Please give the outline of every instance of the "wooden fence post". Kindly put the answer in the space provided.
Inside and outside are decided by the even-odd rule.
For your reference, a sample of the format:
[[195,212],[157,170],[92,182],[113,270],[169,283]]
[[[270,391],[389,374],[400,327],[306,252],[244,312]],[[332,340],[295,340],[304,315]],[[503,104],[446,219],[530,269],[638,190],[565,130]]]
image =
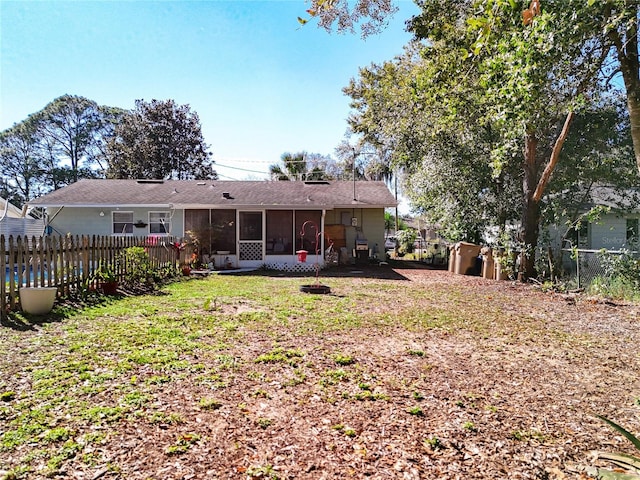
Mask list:
[[5,280],[0,283],[0,320],[7,317],[7,311],[8,301],[6,288],[7,284],[6,280],[8,273],[6,262],[7,258],[6,252],[5,237],[4,235],[0,235],[0,270],[5,273]]

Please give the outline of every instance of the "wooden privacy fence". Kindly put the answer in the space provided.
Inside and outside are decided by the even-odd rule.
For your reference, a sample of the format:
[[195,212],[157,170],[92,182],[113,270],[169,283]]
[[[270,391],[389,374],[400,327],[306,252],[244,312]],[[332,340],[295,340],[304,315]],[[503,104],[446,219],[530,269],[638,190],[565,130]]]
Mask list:
[[177,270],[180,262],[184,262],[185,252],[181,252],[175,248],[175,239],[171,237],[122,237],[100,236],[73,236],[17,237],[0,235],[0,252],[5,252],[0,257],[0,271],[5,272],[5,278],[0,284],[0,316],[4,318],[9,310],[15,310],[18,304],[19,288],[24,287],[58,287],[58,296],[65,297],[87,286],[100,266],[109,268],[115,275],[118,280],[123,280],[135,265],[129,265],[123,253],[127,248],[136,246],[144,248],[149,257],[150,264],[153,269],[161,269],[168,268]]

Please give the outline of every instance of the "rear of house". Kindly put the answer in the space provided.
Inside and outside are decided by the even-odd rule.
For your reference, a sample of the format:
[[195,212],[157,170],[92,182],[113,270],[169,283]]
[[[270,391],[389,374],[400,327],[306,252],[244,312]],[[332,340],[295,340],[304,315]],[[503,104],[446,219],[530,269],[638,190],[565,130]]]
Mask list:
[[349,261],[384,251],[384,208],[395,206],[395,198],[383,182],[315,181],[311,182],[134,180],[83,180],[31,201],[29,205],[45,208],[48,231],[59,234],[146,236],[167,237],[182,237],[197,241],[201,256],[217,265],[230,264],[236,267],[255,267],[263,265],[293,264],[297,262],[296,250],[307,250],[312,257],[318,250],[320,263],[324,263],[325,253],[330,249]]

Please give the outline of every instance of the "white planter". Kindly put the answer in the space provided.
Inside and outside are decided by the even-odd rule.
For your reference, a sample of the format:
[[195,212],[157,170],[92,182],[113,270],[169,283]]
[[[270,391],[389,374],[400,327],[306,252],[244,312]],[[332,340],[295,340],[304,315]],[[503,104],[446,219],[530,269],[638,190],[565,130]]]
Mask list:
[[57,291],[57,287],[21,287],[19,290],[20,303],[23,311],[30,314],[37,315],[42,315],[48,313],[52,310],[56,297]]

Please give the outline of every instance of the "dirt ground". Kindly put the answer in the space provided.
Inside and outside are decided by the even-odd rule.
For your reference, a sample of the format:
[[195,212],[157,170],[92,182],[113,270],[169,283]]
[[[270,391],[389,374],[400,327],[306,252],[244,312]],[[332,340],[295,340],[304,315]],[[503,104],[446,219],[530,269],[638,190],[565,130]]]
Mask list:
[[[125,421],[101,443],[84,450],[103,460],[94,465],[71,459],[60,477],[84,479],[235,479],[258,478],[301,479],[540,479],[587,478],[583,466],[607,465],[593,458],[592,450],[633,452],[631,445],[593,416],[603,414],[635,432],[640,431],[639,305],[542,291],[532,285],[492,281],[423,268],[392,268],[366,267],[359,276],[363,283],[370,277],[385,277],[399,288],[434,291],[422,308],[426,320],[440,318],[451,304],[439,298],[437,292],[454,289],[461,292],[457,306],[481,316],[486,309],[496,319],[490,328],[448,328],[436,322],[428,328],[395,326],[354,328],[348,331],[306,336],[275,332],[279,345],[291,354],[288,362],[255,362],[260,353],[273,349],[274,334],[244,330],[242,343],[223,352],[239,360],[217,380],[221,388],[188,377],[165,384],[154,399],[154,409],[178,414],[182,422]],[[327,352],[347,352],[353,357],[339,362]],[[350,276],[354,269],[328,272],[327,276]],[[139,381],[156,373],[142,369],[136,373]],[[184,452],[167,453],[171,446],[185,446]],[[201,398],[216,399],[204,406]]]

